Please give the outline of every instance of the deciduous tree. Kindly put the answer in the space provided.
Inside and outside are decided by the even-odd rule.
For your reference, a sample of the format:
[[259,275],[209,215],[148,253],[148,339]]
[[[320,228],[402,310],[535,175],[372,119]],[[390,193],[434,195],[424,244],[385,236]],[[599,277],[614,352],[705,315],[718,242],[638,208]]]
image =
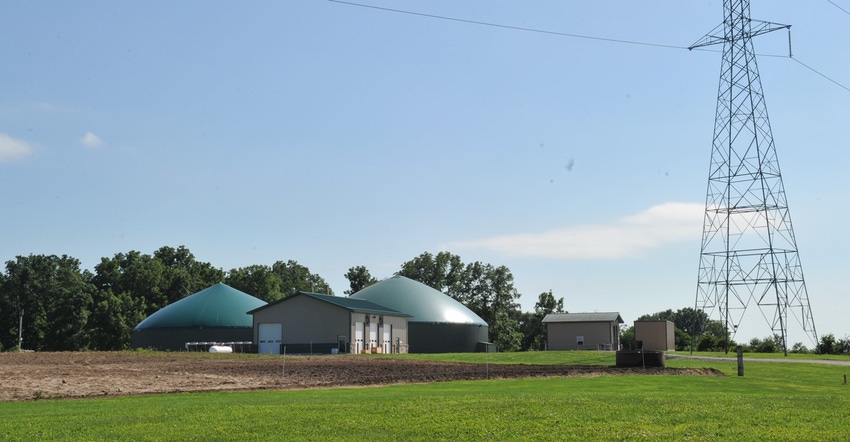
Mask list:
[[272,266],[272,271],[278,275],[281,279],[281,289],[285,297],[288,296],[292,290],[299,291],[305,291],[319,293],[323,293],[333,295],[333,291],[322,277],[317,274],[314,274],[306,267],[293,260],[288,260],[287,262],[279,261],[275,262]]
[[25,348],[44,351],[57,351],[80,350],[88,348],[89,338],[86,330],[94,288],[90,282],[91,274],[80,270],[79,261],[66,255],[31,255],[17,256],[15,260],[6,262],[6,274],[0,286],[0,310],[2,314],[2,334],[0,338],[6,348],[17,346],[18,315],[22,308],[24,312],[23,342]]
[[212,266],[210,263],[197,261],[192,253],[186,247],[182,246],[175,248],[164,246],[154,252],[154,258],[160,260],[166,269],[164,277],[166,281],[165,292],[169,304],[223,281],[225,277],[225,272]]
[[402,264],[400,271],[397,274],[420,282],[449,295],[453,297],[458,285],[462,279],[466,269],[459,256],[446,252],[440,252],[434,256],[428,252],[424,252],[417,257]]
[[419,281],[453,297],[482,318],[488,324],[490,342],[496,343],[500,351],[510,351],[519,350],[522,345],[522,334],[520,330],[520,314],[519,305],[516,301],[521,296],[513,286],[513,276],[507,267],[475,262],[464,265],[459,257],[446,252],[440,252],[435,256],[427,252],[403,264],[398,274]]
[[264,265],[253,265],[245,267],[230,270],[225,279],[225,283],[236,289],[268,302],[276,301],[284,296],[283,285],[283,281],[280,274],[276,273],[271,267]]
[[349,280],[350,288],[344,291],[345,294],[349,296],[369,286],[378,282],[378,280],[371,275],[366,267],[361,265],[349,268],[347,273],[344,276]]

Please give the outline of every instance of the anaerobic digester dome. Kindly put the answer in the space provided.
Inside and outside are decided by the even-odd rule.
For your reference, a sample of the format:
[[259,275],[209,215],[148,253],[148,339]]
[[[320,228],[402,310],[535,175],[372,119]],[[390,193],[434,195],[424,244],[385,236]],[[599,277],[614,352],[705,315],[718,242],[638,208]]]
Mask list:
[[246,312],[264,306],[266,302],[222,283],[218,283],[208,288],[168,305],[149,316],[135,327],[132,334],[132,348],[151,348],[163,350],[182,350],[187,342],[216,342],[251,341],[253,336],[253,317]]
[[488,324],[468,308],[449,296],[424,284],[399,275],[385,279],[350,296],[353,298],[364,299],[385,307],[411,315],[408,321],[409,330],[408,335],[410,352],[415,353],[473,352],[478,350],[479,342],[488,342]]

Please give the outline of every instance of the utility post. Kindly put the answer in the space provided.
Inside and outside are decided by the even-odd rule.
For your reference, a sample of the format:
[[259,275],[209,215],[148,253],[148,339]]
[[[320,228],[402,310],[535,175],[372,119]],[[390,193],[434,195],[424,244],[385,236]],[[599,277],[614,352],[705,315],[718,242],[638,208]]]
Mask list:
[[19,324],[19,331],[18,342],[19,342],[18,346],[18,350],[22,350],[22,325],[23,321],[24,309],[22,308],[20,309]]

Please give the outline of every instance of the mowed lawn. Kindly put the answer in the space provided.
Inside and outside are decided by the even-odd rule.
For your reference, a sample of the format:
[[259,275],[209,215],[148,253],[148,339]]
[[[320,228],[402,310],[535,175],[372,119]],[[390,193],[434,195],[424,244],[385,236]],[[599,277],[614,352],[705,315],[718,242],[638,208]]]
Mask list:
[[[729,376],[725,377],[648,375],[453,382],[367,388],[178,394],[79,400],[46,400],[0,404],[0,440],[203,440],[352,440],[828,440],[850,440],[850,386],[843,384],[845,374],[850,374],[850,367],[802,363],[747,362],[744,377],[738,377],[735,361],[674,360],[667,360],[670,367],[715,367]],[[561,363],[591,365],[614,365],[614,354],[593,352],[542,352],[532,353],[408,356],[444,360],[464,360],[483,363]]]

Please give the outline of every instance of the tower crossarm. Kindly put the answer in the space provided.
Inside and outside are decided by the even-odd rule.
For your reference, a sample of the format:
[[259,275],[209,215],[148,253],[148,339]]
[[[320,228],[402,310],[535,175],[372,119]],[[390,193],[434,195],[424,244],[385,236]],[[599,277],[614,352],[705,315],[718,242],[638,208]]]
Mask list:
[[734,29],[734,27],[726,26],[726,23],[722,23],[689,47],[689,50],[742,39],[748,39],[756,36],[783,29],[790,29],[791,25],[770,22],[752,19],[743,18],[737,17],[747,21],[749,25],[745,28],[749,30],[741,33],[733,33],[725,34],[730,29]]

